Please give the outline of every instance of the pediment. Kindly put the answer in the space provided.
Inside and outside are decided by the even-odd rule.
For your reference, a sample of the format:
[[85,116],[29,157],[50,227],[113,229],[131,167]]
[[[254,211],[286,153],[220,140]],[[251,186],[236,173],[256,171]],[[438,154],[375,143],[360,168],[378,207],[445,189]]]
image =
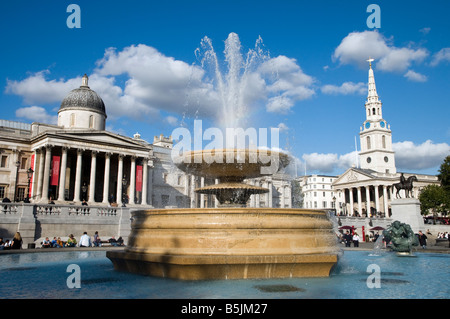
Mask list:
[[81,131],[71,130],[57,130],[53,131],[47,131],[40,135],[38,140],[47,139],[50,144],[54,143],[55,144],[71,146],[85,145],[86,146],[95,146],[99,147],[104,146],[125,149],[132,149],[144,151],[150,149],[150,145],[132,139],[132,138],[113,133],[106,131],[97,131],[85,130]]
[[353,168],[349,168],[346,172],[341,175],[333,184],[335,185],[348,184],[359,182],[363,182],[367,181],[375,179],[373,178],[375,177],[368,172],[358,169]]

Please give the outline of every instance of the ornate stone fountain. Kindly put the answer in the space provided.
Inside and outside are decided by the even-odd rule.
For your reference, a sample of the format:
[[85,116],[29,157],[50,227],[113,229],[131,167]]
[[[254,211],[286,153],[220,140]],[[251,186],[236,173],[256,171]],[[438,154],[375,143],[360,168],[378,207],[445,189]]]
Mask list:
[[[248,208],[244,206],[252,194],[265,193],[267,189],[252,186],[243,183],[244,178],[261,176],[261,168],[265,165],[259,160],[251,161],[250,158],[259,158],[258,151],[240,150],[223,150],[224,160],[220,163],[206,163],[203,158],[212,151],[198,151],[185,154],[187,158],[201,155],[202,161],[181,162],[178,167],[187,172],[201,176],[218,178],[221,183],[197,189],[196,192],[216,195],[220,203],[220,208],[160,209],[153,209],[134,212],[131,232],[128,245],[124,251],[111,251],[106,254],[113,262],[115,269],[125,271],[162,277],[191,280],[214,279],[278,278],[297,277],[318,277],[329,276],[331,270],[338,260],[338,250],[332,224],[328,219],[324,211],[318,210],[279,208]],[[272,153],[272,158],[278,158],[280,168],[288,164],[288,156],[278,153]],[[232,161],[225,158],[231,151],[236,155]]]

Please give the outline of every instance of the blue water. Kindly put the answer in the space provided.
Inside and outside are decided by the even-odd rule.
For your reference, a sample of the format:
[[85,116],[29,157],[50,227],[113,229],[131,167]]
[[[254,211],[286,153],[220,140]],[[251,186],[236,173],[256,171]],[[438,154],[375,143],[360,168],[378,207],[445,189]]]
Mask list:
[[[345,251],[330,277],[324,278],[303,278],[255,280],[182,281],[150,277],[115,271],[111,262],[106,256],[105,251],[74,251],[72,252],[54,252],[0,255],[0,298],[6,299],[37,298],[77,298],[81,299],[154,298],[189,299],[246,299],[250,298],[265,299],[299,299],[303,298],[326,299],[369,299],[382,298],[393,299],[402,298],[448,299],[450,295],[450,254],[416,253],[416,257],[399,257],[392,253],[384,253],[379,256],[372,256],[371,252],[361,251]],[[80,288],[68,288],[67,279],[73,273],[66,270],[71,263],[80,266]],[[375,282],[373,270],[368,271],[369,265],[376,265],[376,269],[380,270],[380,288],[368,288],[367,280]]]

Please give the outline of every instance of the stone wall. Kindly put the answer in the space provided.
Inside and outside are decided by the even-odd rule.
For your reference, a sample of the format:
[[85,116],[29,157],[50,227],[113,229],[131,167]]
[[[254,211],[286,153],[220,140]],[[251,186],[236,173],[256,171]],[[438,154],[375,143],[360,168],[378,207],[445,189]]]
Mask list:
[[132,208],[124,207],[106,207],[63,205],[36,204],[14,203],[0,203],[0,235],[4,240],[13,238],[14,234],[19,231],[23,239],[23,248],[27,248],[29,243],[35,243],[38,248],[43,238],[48,237],[51,239],[55,237],[67,238],[72,233],[78,240],[85,230],[92,237],[97,230],[102,240],[106,240],[114,236],[116,239],[121,236],[124,240],[126,245],[131,227],[130,221]]

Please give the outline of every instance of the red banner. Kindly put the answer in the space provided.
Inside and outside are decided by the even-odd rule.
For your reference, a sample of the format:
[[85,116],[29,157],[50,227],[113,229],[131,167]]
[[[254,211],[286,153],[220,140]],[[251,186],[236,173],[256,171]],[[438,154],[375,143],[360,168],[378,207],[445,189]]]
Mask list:
[[60,156],[53,156],[52,159],[52,169],[51,182],[51,186],[57,186],[59,181],[60,165]]
[[143,173],[142,175],[143,166],[141,165],[137,165],[136,168],[136,190],[137,192],[141,192],[142,190],[142,181]]
[[[29,185],[28,193],[29,191],[28,197],[31,198],[32,198],[32,188],[33,178],[34,174],[33,174],[30,179],[29,183],[28,187]],[[33,154],[32,153],[30,166],[33,171],[34,171],[35,167],[34,168],[35,164],[34,162],[35,158],[35,154]]]

